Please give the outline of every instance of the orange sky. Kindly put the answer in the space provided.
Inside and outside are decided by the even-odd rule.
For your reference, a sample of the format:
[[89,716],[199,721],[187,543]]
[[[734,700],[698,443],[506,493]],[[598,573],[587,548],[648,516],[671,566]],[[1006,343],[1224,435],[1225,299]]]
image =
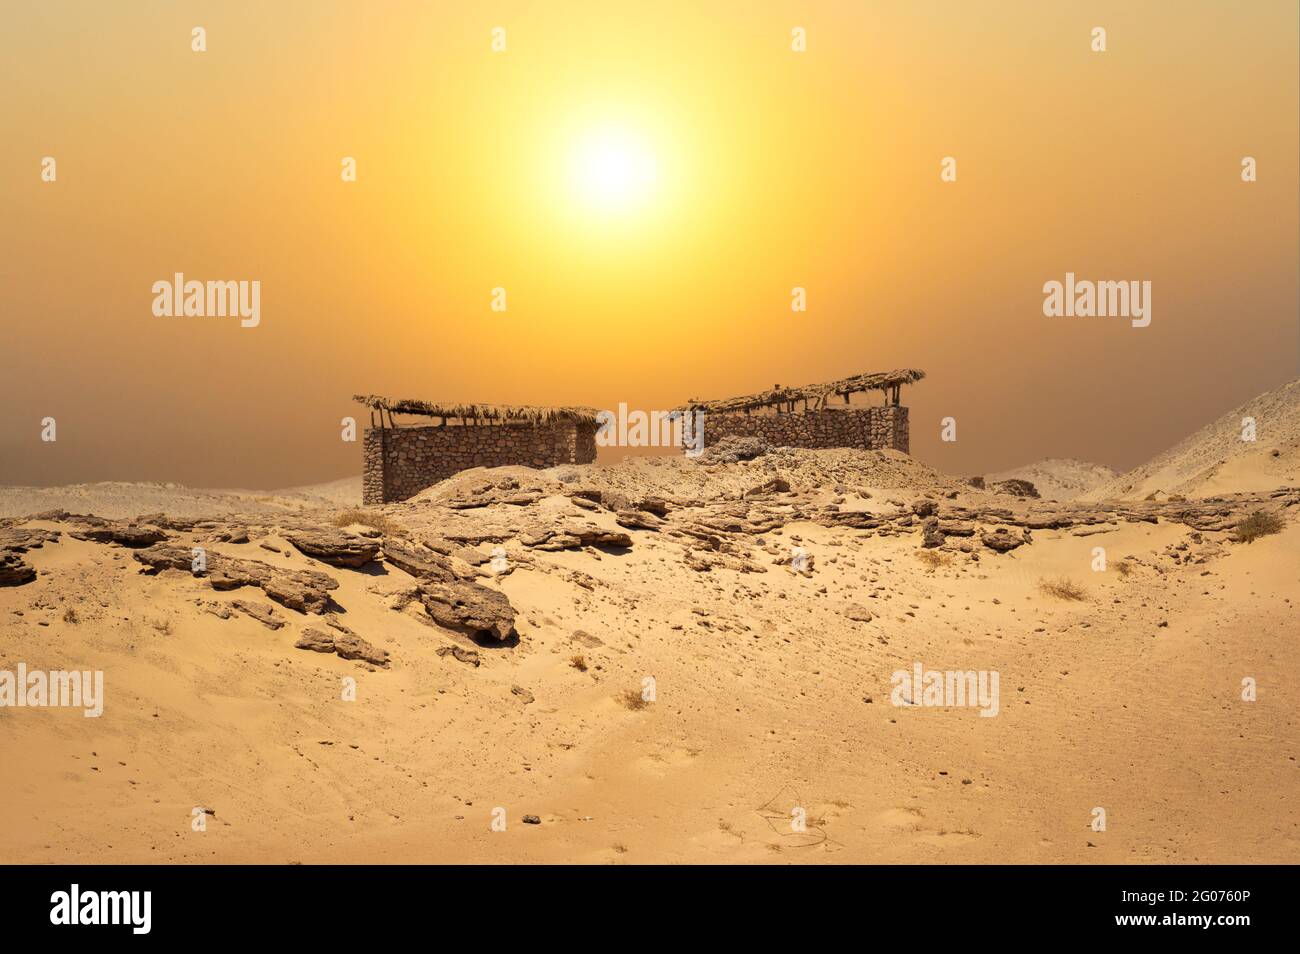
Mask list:
[[[1292,0],[1079,3],[1026,0],[896,2],[192,3],[169,2],[6,4],[0,14],[0,381],[0,483],[50,483],[111,479],[174,480],[200,486],[278,487],[359,473],[360,447],[338,439],[355,391],[440,399],[648,408],[901,366],[925,368],[930,379],[908,390],[914,455],[953,473],[979,473],[1058,455],[1129,467],[1234,405],[1298,374],[1300,330],[1297,4]],[[1044,317],[1042,285],[1070,271],[1085,279],[1152,281],[1153,323]],[[261,281],[261,321],[154,317],[152,285],[178,272],[197,279]],[[604,206],[574,184],[584,143],[605,130],[653,158],[655,180],[633,201]],[[940,417],[958,418],[958,442],[938,441]],[[1241,157],[1257,158],[1259,181],[1241,182]],[[791,287],[807,288],[808,312],[790,311]],[[341,182],[341,157],[356,157],[358,182]],[[957,182],[939,181],[942,157],[957,158]],[[1108,52],[1090,51],[1092,27],[1106,27]],[[39,440],[43,417],[57,419],[58,442]],[[207,52],[191,51],[192,27],[207,29]],[[806,29],[807,52],[790,50],[792,27]],[[57,181],[41,181],[42,157],[57,159]],[[490,310],[493,287],[506,288],[508,311]],[[492,52],[495,26],[506,28],[506,51]]]

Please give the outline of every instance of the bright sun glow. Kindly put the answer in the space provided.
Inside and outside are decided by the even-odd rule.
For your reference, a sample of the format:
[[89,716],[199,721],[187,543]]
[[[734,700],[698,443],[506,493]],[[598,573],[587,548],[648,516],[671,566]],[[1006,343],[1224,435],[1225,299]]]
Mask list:
[[574,149],[571,164],[574,191],[585,204],[598,211],[622,211],[641,204],[651,195],[657,177],[656,162],[653,152],[635,135],[626,130],[608,127],[589,132],[579,140]]

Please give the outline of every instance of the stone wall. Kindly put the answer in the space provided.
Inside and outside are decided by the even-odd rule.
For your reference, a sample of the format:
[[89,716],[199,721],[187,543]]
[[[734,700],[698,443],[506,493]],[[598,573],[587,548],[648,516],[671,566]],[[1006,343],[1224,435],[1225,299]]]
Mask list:
[[567,463],[588,463],[596,460],[595,424],[560,421],[539,425],[524,422],[475,425],[446,424],[435,426],[385,428],[366,428],[363,437],[363,503],[378,504],[406,499],[461,470],[481,466],[523,465],[540,468]]
[[705,413],[703,423],[705,446],[710,446],[727,436],[748,436],[761,438],[773,446],[788,446],[808,448],[835,448],[844,447],[870,449],[890,448],[910,453],[908,407],[888,406],[829,408],[789,413],[716,414]]

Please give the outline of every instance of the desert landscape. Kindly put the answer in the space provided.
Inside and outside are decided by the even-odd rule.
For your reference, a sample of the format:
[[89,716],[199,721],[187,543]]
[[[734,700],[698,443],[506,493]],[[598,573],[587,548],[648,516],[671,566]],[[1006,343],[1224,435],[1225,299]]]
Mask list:
[[[0,490],[0,669],[102,670],[103,715],[92,719],[70,708],[0,709],[0,858],[7,862],[1179,863],[1300,861],[1297,708],[1300,566],[1300,381],[1271,390],[1125,475],[1076,460],[1050,461],[980,478],[944,474],[898,450],[777,448],[754,438],[726,438],[692,459],[678,454],[537,469],[523,466],[467,469],[402,502],[362,508],[360,478],[272,493],[192,490],[176,485],[115,483]],[[897,692],[892,674],[915,666],[1000,674],[996,718],[970,706],[931,705]],[[1258,419],[1257,440],[1240,439],[1244,417]]]
[[[764,877],[801,877],[798,866],[887,866],[875,906],[903,931],[939,918],[1012,938],[1126,926],[1284,924],[1291,896],[1262,866],[1300,864],[1300,10],[1295,0],[1136,3],[616,0],[249,3],[50,1],[0,4],[0,383],[0,865],[25,868],[0,898],[0,921],[11,927],[239,937],[268,920],[372,943],[375,927],[428,929],[426,865],[764,866]],[[609,899],[568,890],[568,868],[551,886],[624,923],[664,904],[608,878]],[[962,870],[975,865],[1069,867],[1053,875]],[[314,914],[341,876],[349,884],[340,913]],[[856,915],[858,904],[793,886],[794,892]]]

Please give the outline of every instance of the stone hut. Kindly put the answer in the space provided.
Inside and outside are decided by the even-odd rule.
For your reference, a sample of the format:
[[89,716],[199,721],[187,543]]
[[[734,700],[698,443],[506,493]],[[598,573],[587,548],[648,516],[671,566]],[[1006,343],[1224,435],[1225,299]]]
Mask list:
[[[923,380],[925,372],[915,369],[901,369],[888,372],[864,373],[833,381],[793,388],[776,385],[769,391],[713,401],[694,400],[676,409],[690,421],[701,421],[704,447],[731,436],[758,437],[772,445],[811,448],[895,449],[907,453],[910,447],[908,408],[900,405],[901,386]],[[880,390],[884,404],[873,406],[852,403],[852,395]]]
[[[363,436],[363,504],[380,504],[406,499],[461,470],[481,466],[523,465],[540,468],[569,463],[590,463],[596,457],[596,411],[592,408],[473,404],[442,404],[358,394],[353,399],[371,409],[371,422]],[[432,419],[432,424],[399,424],[394,416]]]

